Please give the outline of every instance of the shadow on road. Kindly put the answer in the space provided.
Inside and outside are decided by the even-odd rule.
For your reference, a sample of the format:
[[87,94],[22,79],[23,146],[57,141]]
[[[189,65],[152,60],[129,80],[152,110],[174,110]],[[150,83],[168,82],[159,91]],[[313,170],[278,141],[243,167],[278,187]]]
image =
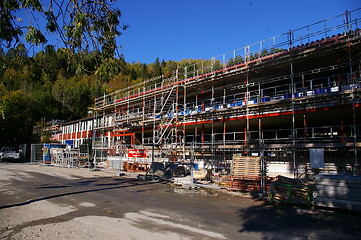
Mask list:
[[[87,180],[78,182],[74,182],[63,185],[53,185],[41,186],[36,189],[69,189],[72,185],[73,187],[80,186],[88,186],[92,188],[87,190],[65,192],[36,198],[32,199],[22,202],[13,204],[9,204],[1,206],[0,205],[0,209],[3,209],[27,205],[35,202],[67,196],[86,193],[103,191],[108,190],[120,189],[125,188],[136,186],[153,185],[151,184],[165,183],[162,181],[140,181],[137,179],[114,179],[110,178],[112,180],[116,180],[116,182],[104,183],[100,183],[96,184],[96,182],[104,180],[109,180],[109,178],[99,178],[98,180]],[[139,191],[145,191],[144,189]]]
[[361,216],[359,213],[344,211],[337,211],[313,210],[303,209],[296,206],[284,205],[273,206],[266,203],[262,205],[255,206],[240,210],[239,213],[242,223],[242,228],[239,232],[250,232],[262,234],[263,238],[268,240],[289,239],[345,239],[344,236],[351,236],[346,239],[361,239]]

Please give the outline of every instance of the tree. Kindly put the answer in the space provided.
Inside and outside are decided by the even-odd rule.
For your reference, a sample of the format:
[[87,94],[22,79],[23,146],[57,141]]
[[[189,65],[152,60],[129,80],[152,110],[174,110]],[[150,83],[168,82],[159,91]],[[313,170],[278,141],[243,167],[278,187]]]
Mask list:
[[148,76],[151,77],[156,77],[162,75],[162,69],[161,64],[158,57],[155,60],[155,62],[148,65]]
[[157,57],[154,63],[154,71],[155,69],[154,73],[154,77],[159,76],[162,74],[162,70],[160,62],[158,57]]
[[5,137],[0,138],[0,146],[16,146],[16,144],[25,143],[30,143],[30,139],[32,131],[31,104],[30,99],[20,90],[6,92],[5,94],[0,96],[0,134]]
[[178,63],[174,61],[170,60],[170,61],[165,62],[165,66],[163,67],[163,71],[167,76],[172,74],[172,72],[173,72],[177,69],[178,65]]
[[56,101],[52,95],[51,91],[45,87],[41,87],[41,88],[34,90],[31,95],[32,99],[32,107],[34,118],[34,122],[36,122],[42,119],[49,121],[53,119],[57,119],[62,116],[60,114],[61,107],[60,104]]
[[5,55],[5,53],[2,47],[0,45],[0,57],[6,56]]
[[[55,100],[60,104],[63,112],[63,118],[76,119],[81,118],[85,116],[87,112],[87,108],[92,105],[93,99],[92,90],[92,84],[86,76],[81,76],[77,75],[69,79],[62,78],[57,80],[54,84],[52,90],[52,95]],[[98,97],[99,93],[95,96]]]
[[[116,49],[116,38],[121,35],[121,30],[125,30],[128,26],[123,24],[119,20],[122,14],[120,10],[113,7],[112,0],[51,0],[47,1],[35,0],[4,0],[0,2],[0,42],[4,47],[9,48],[24,43],[24,39],[28,44],[40,46],[47,43],[49,34],[57,33],[57,35],[63,44],[75,52],[90,52],[98,49],[106,58],[114,56]],[[29,24],[25,24],[21,17],[25,15],[30,17]]]

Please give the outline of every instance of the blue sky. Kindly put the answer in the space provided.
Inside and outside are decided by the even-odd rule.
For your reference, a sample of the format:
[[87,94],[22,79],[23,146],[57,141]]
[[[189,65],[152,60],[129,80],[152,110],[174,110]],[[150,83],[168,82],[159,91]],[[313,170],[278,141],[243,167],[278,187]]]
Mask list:
[[305,0],[301,1],[271,0],[184,0],[180,1],[176,0],[118,0],[115,4],[123,13],[121,20],[131,27],[120,36],[118,43],[123,47],[120,51],[124,56],[127,62],[133,62],[152,63],[157,57],[161,60],[180,60],[185,58],[200,59],[209,58],[259,41],[321,20],[341,14],[348,10],[356,9],[361,7],[361,1],[357,0]]

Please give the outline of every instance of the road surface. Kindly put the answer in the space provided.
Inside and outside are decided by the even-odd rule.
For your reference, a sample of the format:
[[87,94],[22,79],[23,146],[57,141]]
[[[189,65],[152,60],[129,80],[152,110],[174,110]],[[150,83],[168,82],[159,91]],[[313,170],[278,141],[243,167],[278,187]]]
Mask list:
[[143,239],[208,239],[347,239],[361,239],[361,214],[353,212],[333,211],[322,209],[311,210],[290,206],[273,206],[265,202],[226,193],[208,190],[192,191],[179,189],[166,182],[147,182],[123,176],[119,177],[113,172],[93,172],[86,169],[69,169],[21,164],[0,163],[0,239]]

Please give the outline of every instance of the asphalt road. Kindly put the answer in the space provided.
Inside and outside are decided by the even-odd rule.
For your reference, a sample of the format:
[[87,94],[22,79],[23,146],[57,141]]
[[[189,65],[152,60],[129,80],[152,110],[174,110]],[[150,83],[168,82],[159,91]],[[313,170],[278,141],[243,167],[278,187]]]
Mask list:
[[30,166],[23,164],[0,163],[0,239],[361,239],[361,213],[323,209],[310,210],[301,207],[287,206],[272,206],[266,202],[221,192],[207,190],[191,191],[176,188],[167,182],[149,182],[127,177],[119,177],[114,173],[94,172],[84,169],[64,169],[52,167]]

